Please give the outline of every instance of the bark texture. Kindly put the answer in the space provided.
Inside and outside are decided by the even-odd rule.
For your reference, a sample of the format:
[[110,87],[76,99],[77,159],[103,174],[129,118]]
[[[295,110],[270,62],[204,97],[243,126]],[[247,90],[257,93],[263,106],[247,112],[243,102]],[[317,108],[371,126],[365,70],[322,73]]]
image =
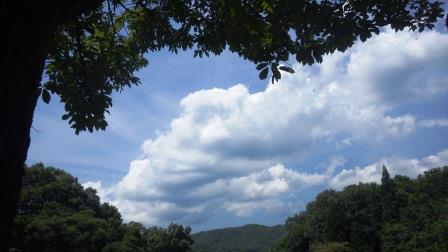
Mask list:
[[58,26],[62,25],[64,21],[75,18],[83,12],[98,7],[102,0],[80,0],[34,0],[30,1],[0,1],[0,19],[2,26],[1,38],[2,52],[0,59],[1,66],[0,71],[1,75],[0,98],[1,102],[0,109],[0,216],[0,252],[9,250],[9,243],[12,226],[16,211],[17,203],[22,184],[22,180],[24,173],[24,167],[30,142],[30,129],[32,125],[33,115],[37,100],[39,95],[38,90],[41,80],[47,54],[52,42],[52,38]]

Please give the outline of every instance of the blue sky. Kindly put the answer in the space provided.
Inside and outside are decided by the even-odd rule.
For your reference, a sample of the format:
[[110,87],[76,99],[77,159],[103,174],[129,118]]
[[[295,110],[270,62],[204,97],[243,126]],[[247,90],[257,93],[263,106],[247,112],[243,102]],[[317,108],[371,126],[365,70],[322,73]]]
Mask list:
[[433,31],[421,33],[397,32],[386,30],[364,43],[358,43],[346,52],[326,56],[323,63],[312,67],[295,65],[296,74],[285,74],[281,81],[274,85],[260,80],[253,64],[227,52],[220,56],[200,59],[192,57],[192,52],[183,52],[177,55],[163,52],[148,55],[150,66],[137,73],[143,84],[113,95],[114,104],[108,119],[110,127],[104,132],[82,133],[77,137],[62,118],[63,106],[55,96],[48,106],[39,101],[34,118],[31,143],[27,163],[42,162],[65,170],[78,177],[80,182],[97,189],[102,199],[117,206],[126,221],[138,221],[148,225],[165,225],[170,222],[178,222],[192,226],[194,232],[202,230],[253,223],[270,225],[283,223],[287,217],[303,209],[317,193],[327,188],[340,189],[351,183],[380,181],[381,165],[386,165],[392,174],[401,174],[413,177],[430,168],[448,164],[448,71],[448,33]]

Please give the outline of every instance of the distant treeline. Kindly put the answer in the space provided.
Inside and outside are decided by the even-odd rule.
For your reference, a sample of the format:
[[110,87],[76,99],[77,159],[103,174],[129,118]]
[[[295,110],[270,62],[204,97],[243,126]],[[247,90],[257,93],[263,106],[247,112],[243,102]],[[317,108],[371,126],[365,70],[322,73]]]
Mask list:
[[193,235],[194,242],[193,247],[194,251],[199,252],[238,252],[242,251],[249,252],[270,252],[272,249],[279,240],[286,235],[286,231],[284,225],[277,225],[272,227],[254,224],[250,224],[239,227],[226,228],[200,232]]
[[193,238],[196,242],[193,247],[196,251],[212,252],[225,251],[257,252],[264,251],[287,252],[352,252],[448,251],[448,167],[436,168],[426,172],[414,180],[401,175],[391,178],[386,168],[383,168],[381,184],[374,183],[353,185],[348,186],[341,191],[327,190],[317,195],[316,199],[307,205],[306,210],[287,220],[285,226],[266,227],[259,225],[247,225],[242,227],[214,230],[191,235],[191,228],[172,223],[167,229],[156,227],[146,228],[138,222],[124,223],[117,209],[107,203],[100,203],[95,190],[90,188],[84,189],[74,177],[62,170],[37,164],[26,169],[13,235],[12,251],[93,251],[182,252],[192,251]]

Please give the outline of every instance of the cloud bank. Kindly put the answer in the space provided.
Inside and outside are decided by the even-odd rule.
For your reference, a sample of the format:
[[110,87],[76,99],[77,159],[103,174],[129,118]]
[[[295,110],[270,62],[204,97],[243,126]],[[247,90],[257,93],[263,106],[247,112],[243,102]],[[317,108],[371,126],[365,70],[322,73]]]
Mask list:
[[364,43],[358,43],[346,52],[326,56],[322,64],[311,67],[297,66],[295,75],[285,75],[279,83],[267,86],[263,92],[252,93],[241,83],[226,89],[217,88],[197,91],[188,95],[180,102],[181,112],[156,138],[145,141],[141,147],[142,153],[140,158],[131,162],[128,174],[116,185],[106,188],[99,182],[89,182],[85,185],[95,187],[103,199],[111,202],[119,208],[126,220],[138,221],[148,225],[175,221],[190,224],[205,222],[219,209],[240,216],[247,216],[257,211],[286,215],[298,210],[301,195],[306,189],[317,186],[326,186],[339,189],[348,184],[360,182],[379,182],[382,164],[388,166],[392,174],[402,174],[414,177],[426,169],[448,164],[448,149],[421,159],[415,159],[392,155],[368,166],[343,169],[346,159],[340,156],[330,157],[324,171],[318,171],[312,167],[299,168],[293,164],[305,159],[315,151],[317,145],[324,144],[338,148],[349,148],[403,138],[418,131],[448,126],[448,118],[422,118],[399,109],[439,99],[448,92],[448,35],[433,31],[420,34],[387,30]]

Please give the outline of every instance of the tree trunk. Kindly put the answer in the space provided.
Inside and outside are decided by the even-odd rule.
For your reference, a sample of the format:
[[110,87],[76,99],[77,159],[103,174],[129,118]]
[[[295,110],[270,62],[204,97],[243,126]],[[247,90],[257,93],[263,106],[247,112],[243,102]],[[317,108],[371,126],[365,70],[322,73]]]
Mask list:
[[1,75],[0,97],[1,101],[0,112],[1,117],[0,124],[0,229],[0,252],[8,251],[11,232],[24,173],[24,167],[30,142],[30,129],[32,125],[33,114],[39,94],[38,90],[41,80],[46,58],[53,34],[61,23],[76,17],[85,11],[99,6],[102,1],[98,0],[77,0],[50,0],[14,1],[1,1],[0,6],[0,22],[2,26],[2,52],[0,58],[0,62],[2,66],[0,71]]
[[30,131],[34,110],[38,97],[38,91],[45,62],[49,35],[53,29],[49,24],[50,16],[44,19],[33,14],[32,9],[10,4],[7,8],[2,7],[1,23],[5,25],[2,30],[3,50],[1,58],[2,71],[1,99],[3,104],[0,109],[2,118],[0,125],[1,150],[0,163],[0,215],[2,219],[0,226],[0,251],[7,251],[9,247],[9,238],[16,210],[17,203],[22,184],[22,179],[24,172],[24,166],[30,142]]

